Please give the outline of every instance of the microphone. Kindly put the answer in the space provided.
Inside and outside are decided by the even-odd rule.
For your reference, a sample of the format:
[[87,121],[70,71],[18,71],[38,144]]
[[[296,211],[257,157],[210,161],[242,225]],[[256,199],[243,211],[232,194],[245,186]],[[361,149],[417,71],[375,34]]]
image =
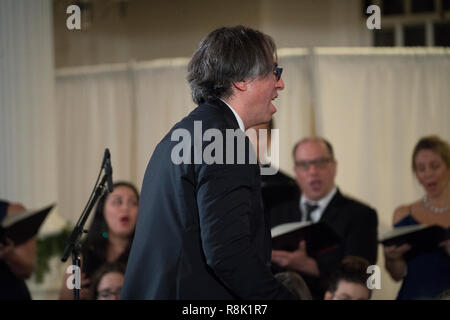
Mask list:
[[113,191],[113,187],[112,172],[111,159],[110,152],[108,148],[105,149],[102,168],[103,167],[105,171],[105,175],[107,176],[107,188],[109,193],[111,193]]

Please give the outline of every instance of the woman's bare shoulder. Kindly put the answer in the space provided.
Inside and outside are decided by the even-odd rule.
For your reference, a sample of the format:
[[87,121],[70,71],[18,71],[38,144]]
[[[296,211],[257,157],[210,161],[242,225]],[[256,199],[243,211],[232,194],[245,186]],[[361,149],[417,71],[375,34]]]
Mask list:
[[396,208],[393,215],[393,225],[394,225],[406,217],[411,214],[411,208],[417,203],[411,203],[413,204],[402,205]]

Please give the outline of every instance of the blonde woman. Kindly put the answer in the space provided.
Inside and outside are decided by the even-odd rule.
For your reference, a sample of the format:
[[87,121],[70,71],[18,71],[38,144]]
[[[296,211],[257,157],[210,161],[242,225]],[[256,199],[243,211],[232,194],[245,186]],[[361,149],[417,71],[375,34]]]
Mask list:
[[[424,190],[425,194],[422,198],[413,203],[401,206],[395,210],[393,218],[394,227],[418,224],[429,225],[438,225],[446,228],[450,228],[450,145],[435,135],[421,138],[413,150],[412,160],[412,168],[415,175]],[[430,299],[435,298],[446,289],[450,289],[450,240],[443,242],[437,247],[430,251],[412,256],[410,251],[411,247],[407,244],[399,246],[390,246],[384,248],[386,267],[394,280],[398,281],[403,280],[397,299]]]

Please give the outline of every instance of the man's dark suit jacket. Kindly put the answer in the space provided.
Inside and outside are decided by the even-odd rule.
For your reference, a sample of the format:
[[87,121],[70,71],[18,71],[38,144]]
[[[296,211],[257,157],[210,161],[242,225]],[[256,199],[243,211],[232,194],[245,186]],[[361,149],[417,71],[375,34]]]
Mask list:
[[[360,256],[368,260],[370,264],[375,264],[377,260],[377,234],[378,220],[376,211],[362,203],[342,195],[338,189],[337,192],[329,203],[322,215],[319,221],[324,221],[334,228],[343,239],[343,243],[339,248],[329,252],[324,253],[316,259],[320,273],[320,279],[302,274],[310,289],[315,299],[322,299],[325,292],[328,286],[329,277],[341,260],[348,255]],[[297,187],[289,192],[285,192],[283,199],[269,199],[269,207],[266,207],[266,213],[270,215],[272,227],[284,223],[297,221],[301,221],[301,213],[299,205],[301,194]],[[283,270],[274,266],[274,272],[278,272]]]
[[294,196],[298,195],[297,189],[298,190],[297,184],[295,180],[280,170],[279,169],[275,175],[261,175],[261,185],[263,205],[264,210],[266,215],[268,215],[271,219],[271,226],[279,225],[276,219],[274,222],[273,218],[278,218],[276,217],[270,217],[271,213],[270,211],[272,208],[280,203],[287,202],[291,201]]
[[[293,299],[291,295],[273,276],[270,269],[271,246],[270,223],[264,216],[261,206],[260,171],[257,164],[186,164],[174,165],[171,160],[171,151],[180,141],[171,141],[171,134],[176,129],[186,129],[193,138],[189,144],[192,159],[194,150],[194,121],[202,121],[202,129],[216,128],[222,132],[225,146],[225,129],[239,129],[238,123],[231,110],[218,99],[199,106],[180,122],[176,124],[157,146],[151,158],[145,174],[141,194],[136,232],[128,262],[121,299]],[[249,139],[245,137],[246,157],[250,151]],[[222,152],[226,160],[226,149]],[[203,142],[203,148],[210,142]]]

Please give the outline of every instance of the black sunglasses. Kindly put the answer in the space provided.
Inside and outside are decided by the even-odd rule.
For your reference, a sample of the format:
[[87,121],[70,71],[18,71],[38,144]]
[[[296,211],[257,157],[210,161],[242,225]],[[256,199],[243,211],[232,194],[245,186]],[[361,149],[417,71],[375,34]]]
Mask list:
[[278,81],[280,80],[283,69],[284,68],[278,67],[274,67],[273,72],[276,77],[277,82]]

